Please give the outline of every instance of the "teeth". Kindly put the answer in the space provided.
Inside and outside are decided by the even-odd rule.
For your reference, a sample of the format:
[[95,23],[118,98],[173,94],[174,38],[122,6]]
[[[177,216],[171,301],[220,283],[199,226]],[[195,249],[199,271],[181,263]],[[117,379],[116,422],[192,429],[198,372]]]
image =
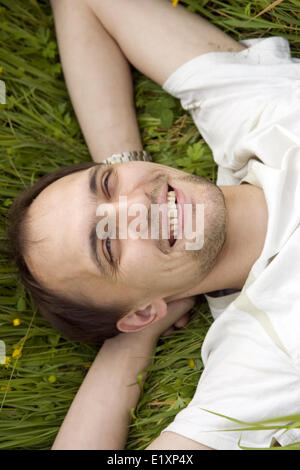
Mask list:
[[174,191],[169,191],[167,195],[168,211],[168,215],[170,222],[170,235],[174,237],[175,238],[177,237],[178,219],[178,214],[176,202],[176,196]]
[[174,238],[177,238],[178,233],[177,228],[177,226],[171,226],[170,229],[170,235],[173,235]]
[[167,198],[168,202],[175,203],[176,197],[175,192],[173,191],[169,191],[167,195]]
[[175,208],[170,209],[168,211],[168,215],[170,219],[173,218],[177,218],[177,209]]

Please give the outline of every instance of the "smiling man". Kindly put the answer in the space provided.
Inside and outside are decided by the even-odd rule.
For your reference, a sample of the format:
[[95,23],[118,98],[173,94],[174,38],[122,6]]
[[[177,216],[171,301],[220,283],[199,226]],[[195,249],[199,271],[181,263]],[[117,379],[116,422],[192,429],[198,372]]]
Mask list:
[[[237,42],[198,16],[165,0],[51,0],[67,86],[83,132],[95,163],[85,163],[62,169],[46,176],[17,200],[11,212],[11,237],[24,283],[30,290],[40,310],[56,328],[73,339],[104,342],[73,403],[54,444],[53,449],[121,449],[125,446],[131,407],[135,407],[140,393],[135,377],[147,365],[159,336],[173,325],[184,326],[195,295],[205,293],[215,320],[201,348],[205,368],[192,401],[147,449],[239,449],[239,444],[249,447],[268,447],[276,441],[283,445],[299,441],[299,429],[284,430],[240,431],[238,422],[227,421],[222,415],[247,423],[299,412],[299,277],[299,244],[300,144],[299,140],[300,62],[291,58],[288,41],[278,37]],[[130,70],[127,60],[182,102],[182,106],[190,112],[200,132],[212,149],[214,157],[219,166],[217,185],[205,180],[165,166],[143,161],[112,164],[111,153],[142,152],[142,145],[135,117]],[[120,237],[120,219],[130,226],[136,205],[145,207],[149,232],[154,222],[149,210],[154,205],[169,204],[173,227],[171,236],[162,237],[163,214],[159,220],[159,238]],[[196,250],[186,250],[187,237],[176,239],[175,233],[180,223],[178,211],[189,204],[195,217],[197,205],[204,207],[203,246]],[[98,237],[97,224],[104,205],[108,212],[107,224],[117,215],[116,236]],[[183,229],[188,221],[183,217]]]
[[[267,214],[263,191],[258,187],[247,185],[218,187],[205,179],[157,164],[145,162],[132,162],[116,165],[99,164],[60,178],[48,185],[34,198],[35,191],[31,189],[17,208],[21,216],[11,215],[20,224],[23,216],[22,231],[15,229],[20,245],[19,252],[23,257],[30,274],[41,288],[32,291],[41,310],[53,325],[73,339],[99,341],[111,336],[116,331],[127,331],[138,330],[147,326],[146,318],[135,312],[146,312],[154,304],[157,309],[157,320],[165,313],[167,303],[214,290],[230,288],[241,289],[252,266],[262,250],[266,230]],[[151,206],[166,204],[169,186],[184,197],[184,206],[201,204],[204,208],[204,245],[198,250],[188,250],[184,233],[172,246],[167,238],[152,239],[150,232],[147,238],[98,238],[96,234],[97,208],[109,205],[118,219],[127,216],[128,225],[133,217],[128,217],[128,213],[134,204],[142,204],[150,210]],[[107,313],[112,308],[122,317],[116,322],[115,316]],[[126,204],[119,204],[119,197],[126,197]],[[75,304],[83,306],[76,316]],[[33,200],[26,212],[23,206]],[[42,186],[40,180],[36,187],[38,192]],[[84,315],[93,311],[93,318]],[[56,302],[51,303],[51,293]],[[70,315],[67,310],[68,299]],[[62,306],[58,312],[59,301]],[[170,283],[170,271],[173,278]]]
[[[210,271],[225,241],[226,212],[223,194],[219,188],[208,181],[161,165],[144,162],[132,162],[113,166],[99,165],[87,170],[74,173],[58,180],[43,190],[30,206],[27,218],[27,235],[31,243],[27,250],[26,261],[35,278],[46,287],[62,294],[67,294],[71,297],[87,298],[93,301],[95,306],[100,305],[107,307],[113,304],[116,297],[124,307],[130,305],[138,307],[138,303],[153,300],[155,296],[169,300],[195,294],[203,277]],[[168,185],[179,191],[185,198],[185,205],[195,206],[196,202],[201,202],[205,207],[205,243],[201,250],[186,250],[183,238],[171,245],[168,238],[153,239],[150,232],[146,238],[134,239],[130,236],[123,239],[119,237],[101,239],[96,236],[96,209],[102,205],[111,206],[111,225],[117,220],[126,218],[129,225],[136,215],[126,215],[135,204],[142,205],[150,211],[152,205],[162,206],[167,204],[167,195]],[[174,281],[170,283],[170,271],[174,272]],[[126,199],[123,204],[118,202],[121,196]],[[57,270],[59,263],[61,268]]]

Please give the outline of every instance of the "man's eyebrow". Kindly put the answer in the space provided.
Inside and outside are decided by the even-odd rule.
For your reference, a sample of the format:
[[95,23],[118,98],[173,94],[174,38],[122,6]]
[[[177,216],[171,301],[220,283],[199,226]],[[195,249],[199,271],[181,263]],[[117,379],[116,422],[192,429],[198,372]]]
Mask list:
[[105,165],[98,164],[100,165],[96,165],[90,173],[89,178],[89,187],[90,193],[94,196],[96,196],[97,192],[97,182],[96,184],[98,173]]
[[[98,237],[96,231],[96,226],[93,220],[89,236],[89,242],[91,257],[94,263],[100,271],[103,276],[107,277],[108,275],[107,270],[100,257],[97,249],[97,245]],[[97,196],[97,179],[99,171],[103,170],[106,165],[100,165],[95,166],[91,172],[90,170],[89,179],[89,189],[92,196]],[[96,215],[96,210],[95,213]]]

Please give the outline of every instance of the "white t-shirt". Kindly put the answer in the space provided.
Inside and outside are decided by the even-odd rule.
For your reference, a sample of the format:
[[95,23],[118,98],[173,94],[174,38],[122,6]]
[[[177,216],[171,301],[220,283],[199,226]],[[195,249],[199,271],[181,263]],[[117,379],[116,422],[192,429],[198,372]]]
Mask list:
[[[172,431],[215,449],[267,448],[277,440],[282,446],[300,441],[300,429],[271,429],[258,430],[242,431],[250,423],[300,413],[300,113],[300,60],[291,58],[288,40],[280,37],[241,41],[247,48],[240,52],[215,52],[202,55],[184,64],[169,77],[163,87],[168,93],[180,99],[184,109],[189,110],[201,134],[213,151],[214,160],[219,164],[217,185],[233,185],[245,181],[263,188],[268,208],[268,227],[263,251],[255,263],[241,292],[216,298],[206,296],[215,319],[203,343],[201,354],[205,367],[192,400],[187,407],[178,413],[174,421],[163,431]],[[218,415],[229,417],[244,423],[234,422]],[[293,418],[287,419],[283,423],[291,423]]]

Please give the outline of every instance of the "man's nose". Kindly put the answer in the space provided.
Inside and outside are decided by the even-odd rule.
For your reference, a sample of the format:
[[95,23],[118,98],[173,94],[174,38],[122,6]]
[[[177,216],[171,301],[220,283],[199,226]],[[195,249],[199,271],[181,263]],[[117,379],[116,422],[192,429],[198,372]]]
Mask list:
[[[124,230],[124,228],[127,227],[127,236],[132,237],[131,231],[137,229],[137,223],[139,228],[139,232],[142,231],[148,230],[149,214],[150,206],[150,202],[146,196],[140,192],[136,192],[123,197],[124,196],[120,196],[117,208],[118,213],[117,222],[117,232],[120,236]],[[132,224],[135,219],[136,223]]]

